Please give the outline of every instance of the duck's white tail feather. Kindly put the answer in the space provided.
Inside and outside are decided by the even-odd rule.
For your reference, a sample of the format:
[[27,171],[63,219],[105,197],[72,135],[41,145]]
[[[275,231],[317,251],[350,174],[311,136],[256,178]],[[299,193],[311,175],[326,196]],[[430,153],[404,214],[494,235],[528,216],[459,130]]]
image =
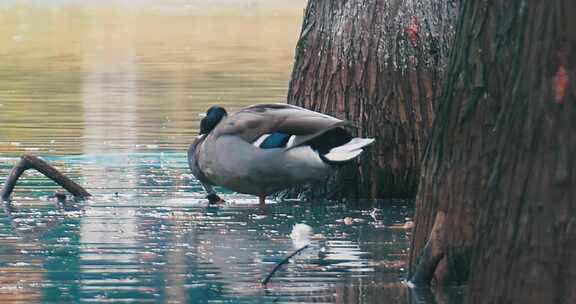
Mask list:
[[351,151],[355,150],[360,149],[374,142],[374,138],[362,138],[356,137],[351,140],[345,144],[344,145],[333,148],[329,151],[329,153],[336,152]]
[[326,154],[323,156],[328,160],[334,162],[343,162],[351,160],[357,157],[363,152],[362,148],[374,142],[374,138],[354,138],[347,143],[343,145],[332,149]]
[[323,156],[328,160],[332,162],[343,162],[351,160],[355,158],[363,152],[363,150],[361,149],[356,149],[358,150],[351,151],[331,152],[328,153]]

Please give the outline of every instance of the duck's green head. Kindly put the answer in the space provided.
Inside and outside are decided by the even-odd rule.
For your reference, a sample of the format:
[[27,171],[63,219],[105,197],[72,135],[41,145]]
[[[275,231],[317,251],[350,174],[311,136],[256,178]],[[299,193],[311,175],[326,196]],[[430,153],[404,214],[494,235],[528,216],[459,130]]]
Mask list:
[[217,106],[213,106],[207,110],[206,115],[201,121],[200,130],[200,135],[210,133],[222,119],[223,117],[227,116],[227,112],[223,107]]

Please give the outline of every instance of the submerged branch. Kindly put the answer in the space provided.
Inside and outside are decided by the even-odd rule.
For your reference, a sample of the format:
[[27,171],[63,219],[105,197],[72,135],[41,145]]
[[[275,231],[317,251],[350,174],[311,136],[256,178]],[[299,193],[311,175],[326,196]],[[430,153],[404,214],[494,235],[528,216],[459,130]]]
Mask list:
[[3,201],[9,201],[12,193],[19,177],[28,169],[35,169],[61,186],[71,193],[75,197],[84,198],[92,195],[82,187],[70,179],[46,162],[34,155],[28,154],[24,154],[19,161],[13,168],[8,176],[4,185],[0,192],[0,196]]
[[265,287],[269,281],[275,273],[276,272],[280,269],[282,265],[286,264],[291,258],[299,253],[305,249],[309,247],[309,244],[306,245],[296,250],[290,254],[285,257],[281,262],[276,265],[268,275],[261,283]]

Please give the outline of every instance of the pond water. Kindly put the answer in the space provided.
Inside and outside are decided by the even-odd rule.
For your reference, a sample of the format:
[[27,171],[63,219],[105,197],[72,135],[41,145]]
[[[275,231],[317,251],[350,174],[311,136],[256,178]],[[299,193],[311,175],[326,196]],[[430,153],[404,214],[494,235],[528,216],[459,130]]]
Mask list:
[[[408,303],[409,295],[401,281],[405,274],[404,260],[407,250],[409,235],[403,224],[413,211],[405,207],[378,207],[320,202],[271,202],[263,212],[258,210],[255,198],[227,192],[223,195],[230,203],[216,207],[208,206],[197,183],[187,171],[184,153],[161,152],[157,153],[90,155],[46,158],[63,169],[67,175],[87,186],[94,196],[91,200],[60,205],[50,196],[57,188],[39,174],[32,172],[22,179],[13,205],[15,210],[0,214],[0,297],[23,302],[193,302],[197,303],[218,302],[299,302],[382,303],[379,299],[386,296],[386,303]],[[309,224],[314,234],[310,246],[276,273],[265,288],[259,284],[282,258],[304,244],[306,240],[290,237],[294,224]],[[0,173],[4,177],[15,159],[3,157]]]
[[[228,203],[221,206],[208,206],[198,183],[187,170],[185,150],[197,133],[199,115],[211,105],[222,104],[232,111],[252,103],[284,101],[305,1],[268,0],[129,0],[83,1],[61,0],[3,0],[0,4],[0,176],[3,180],[22,152],[39,154],[95,195],[87,201],[59,204],[51,197],[59,188],[36,172],[27,172],[18,183],[12,207],[0,211],[0,300],[15,303],[115,302],[153,303],[267,303],[271,302],[388,303],[458,303],[435,298],[427,290],[407,289],[401,282],[406,275],[405,262],[410,234],[404,223],[414,215],[410,206],[382,206],[364,202],[271,202],[264,211],[256,209],[256,198],[219,189]],[[281,268],[264,288],[260,283],[282,258],[304,244],[290,236],[295,224],[308,224],[314,233],[310,246]]]

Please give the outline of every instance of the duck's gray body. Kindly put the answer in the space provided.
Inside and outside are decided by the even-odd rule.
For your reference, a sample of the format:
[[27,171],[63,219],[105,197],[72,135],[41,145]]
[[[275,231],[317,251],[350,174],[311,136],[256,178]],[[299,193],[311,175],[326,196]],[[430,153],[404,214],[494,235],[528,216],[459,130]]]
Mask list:
[[[238,192],[262,196],[304,183],[325,180],[333,171],[333,162],[351,160],[361,153],[363,147],[371,143],[373,139],[354,139],[344,148],[331,149],[329,153],[321,154],[310,145],[323,136],[328,136],[328,132],[348,124],[343,121],[333,117],[287,104],[265,104],[245,108],[229,116],[224,116],[209,133],[200,135],[190,147],[188,153],[188,160],[192,173],[199,179],[210,194],[214,193],[212,185],[222,186]],[[261,143],[268,135],[275,132],[289,135],[289,141],[279,148],[262,148]]]
[[282,148],[266,149],[261,149],[234,136],[224,135],[211,141],[209,136],[199,150],[200,155],[211,155],[207,157],[200,157],[198,165],[200,170],[212,184],[223,186],[238,192],[256,195],[268,194],[303,183],[321,180],[329,176],[332,170],[331,166],[326,163],[308,146],[297,147],[286,151]]

